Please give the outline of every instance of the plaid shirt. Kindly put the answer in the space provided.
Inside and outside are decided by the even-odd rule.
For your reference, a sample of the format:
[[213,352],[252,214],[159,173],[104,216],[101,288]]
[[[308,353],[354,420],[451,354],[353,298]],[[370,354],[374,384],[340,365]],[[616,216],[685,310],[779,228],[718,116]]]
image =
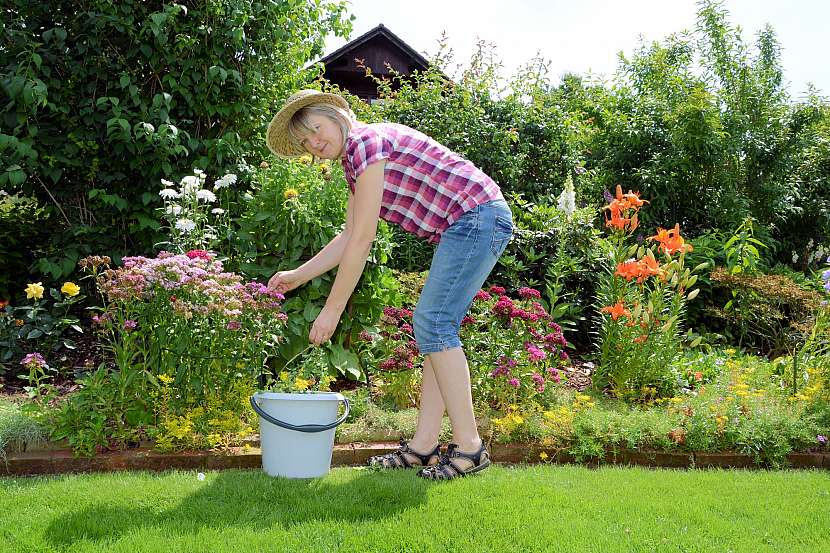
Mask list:
[[354,193],[357,178],[373,163],[385,160],[384,185],[380,217],[419,237],[427,239],[431,243],[438,243],[443,232],[467,211],[489,201],[502,198],[502,194],[497,184],[472,163],[420,132],[405,126],[391,123],[358,124],[352,128],[347,139],[342,162],[350,189]]

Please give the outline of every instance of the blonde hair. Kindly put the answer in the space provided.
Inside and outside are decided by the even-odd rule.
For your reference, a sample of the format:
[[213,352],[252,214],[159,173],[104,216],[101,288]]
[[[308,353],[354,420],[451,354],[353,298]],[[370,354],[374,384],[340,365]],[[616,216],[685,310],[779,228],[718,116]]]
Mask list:
[[354,113],[349,109],[344,109],[334,105],[323,103],[315,103],[298,110],[291,118],[288,124],[289,136],[291,144],[299,149],[304,149],[301,142],[304,137],[314,133],[310,119],[308,118],[312,115],[321,115],[327,117],[338,125],[341,131],[344,147],[349,133],[356,118]]

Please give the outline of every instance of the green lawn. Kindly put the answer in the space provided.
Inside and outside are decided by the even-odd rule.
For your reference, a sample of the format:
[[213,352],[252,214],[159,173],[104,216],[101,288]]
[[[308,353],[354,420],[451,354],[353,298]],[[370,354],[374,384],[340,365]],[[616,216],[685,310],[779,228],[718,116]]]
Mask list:
[[0,552],[74,551],[140,552],[144,551],[223,552],[284,551],[442,551],[499,552],[553,551],[582,552],[645,551],[830,552],[830,473],[819,471],[679,471],[613,467],[591,469],[575,466],[494,467],[477,477],[442,483],[423,482],[412,472],[378,472],[367,469],[339,468],[321,480],[303,481],[270,478],[260,471],[209,472],[201,482],[195,472],[123,473],[0,480]]

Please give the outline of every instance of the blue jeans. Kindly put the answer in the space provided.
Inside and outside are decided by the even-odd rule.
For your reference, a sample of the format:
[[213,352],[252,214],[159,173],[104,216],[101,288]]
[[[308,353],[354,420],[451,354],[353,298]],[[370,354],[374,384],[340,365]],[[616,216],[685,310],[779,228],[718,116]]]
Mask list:
[[506,247],[513,234],[512,214],[506,202],[500,199],[482,204],[466,212],[443,233],[435,250],[427,278],[413,316],[414,334],[420,353],[425,354],[461,347],[459,331],[462,320],[469,310],[475,295],[480,289]]

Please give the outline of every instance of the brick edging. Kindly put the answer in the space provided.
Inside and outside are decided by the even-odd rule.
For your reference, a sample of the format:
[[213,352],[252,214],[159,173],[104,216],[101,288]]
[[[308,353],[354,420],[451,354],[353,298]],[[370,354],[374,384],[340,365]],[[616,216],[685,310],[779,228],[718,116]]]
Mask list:
[[[0,457],[0,476],[13,476],[132,470],[161,471],[171,469],[204,469],[208,470],[261,468],[261,451],[256,447],[234,448],[228,451],[204,451],[161,453],[145,447],[130,450],[101,454],[90,458],[76,457],[67,449],[44,449],[8,455],[4,463]],[[631,465],[670,468],[755,468],[751,456],[730,452],[703,453],[687,452],[608,450],[602,459],[595,458],[579,463],[568,452],[531,444],[491,444],[490,449],[491,457],[495,463],[513,464],[518,463],[538,464],[544,462],[557,464],[579,464],[594,467],[606,464]],[[335,444],[332,456],[332,467],[364,465],[370,456],[392,451],[398,446],[397,442]],[[821,468],[830,470],[830,453],[792,453],[787,457],[791,468]]]

